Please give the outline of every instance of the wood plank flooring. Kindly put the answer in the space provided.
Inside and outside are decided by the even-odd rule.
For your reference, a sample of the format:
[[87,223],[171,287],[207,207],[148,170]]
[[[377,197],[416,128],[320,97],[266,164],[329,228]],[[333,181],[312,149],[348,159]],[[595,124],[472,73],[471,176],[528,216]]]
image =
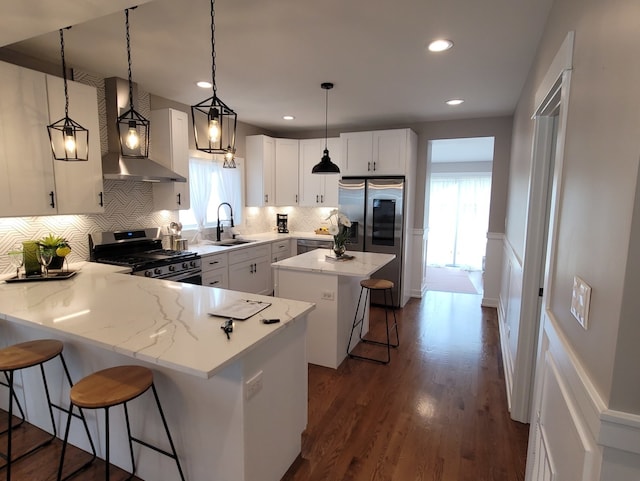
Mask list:
[[[346,359],[337,370],[309,365],[309,425],[303,436],[302,453],[284,476],[283,481],[411,481],[519,481],[524,479],[528,426],[509,420],[499,344],[496,309],[480,308],[480,295],[429,292],[422,300],[412,299],[403,310],[397,310],[400,327],[400,348],[392,352],[392,362],[387,366],[354,359]],[[384,323],[381,310],[376,308],[374,314],[377,336]]]
[[[309,424],[303,436],[302,453],[283,477],[283,481],[523,481],[524,475],[528,426],[512,421],[508,416],[498,336],[496,309],[481,308],[479,295],[428,292],[425,298],[411,300],[404,309],[397,311],[400,328],[400,348],[392,351],[392,362],[386,366],[349,358],[336,370],[309,365]],[[61,443],[57,439],[49,446],[17,463],[12,471],[14,481],[50,481],[55,479]],[[74,479],[88,481],[103,480],[103,466],[101,461]],[[384,316],[380,308],[373,308],[373,335],[380,335]],[[68,463],[81,463],[85,453],[73,448]],[[26,444],[26,439],[37,434],[32,427],[24,430],[16,445]],[[6,435],[0,438],[0,450],[6,450]],[[111,479],[125,479],[121,471]],[[381,348],[365,346],[377,354]],[[5,420],[0,411],[0,431]],[[0,468],[0,480],[6,475]]]

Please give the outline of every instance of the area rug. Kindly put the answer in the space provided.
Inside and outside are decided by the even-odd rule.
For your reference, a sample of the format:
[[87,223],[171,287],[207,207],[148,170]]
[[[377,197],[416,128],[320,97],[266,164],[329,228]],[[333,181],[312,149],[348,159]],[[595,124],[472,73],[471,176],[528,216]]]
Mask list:
[[428,266],[426,270],[426,290],[474,294],[480,294],[470,279],[468,273],[463,270],[455,268]]

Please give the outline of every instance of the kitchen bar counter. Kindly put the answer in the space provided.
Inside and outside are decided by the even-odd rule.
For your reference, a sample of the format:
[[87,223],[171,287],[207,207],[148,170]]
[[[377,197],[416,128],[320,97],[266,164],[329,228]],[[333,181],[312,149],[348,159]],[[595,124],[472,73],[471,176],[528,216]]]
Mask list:
[[[75,380],[99,369],[124,364],[146,365],[154,370],[159,393],[187,479],[194,481],[278,480],[300,452],[301,436],[307,421],[307,373],[305,351],[306,315],[315,307],[309,303],[241,293],[122,274],[123,269],[102,264],[84,263],[75,277],[65,280],[0,284],[0,334],[1,346],[36,338],[57,338],[65,343],[65,356]],[[241,298],[273,303],[268,308],[245,321],[236,321],[229,340],[220,328],[225,319],[207,315],[215,308]],[[140,448],[138,477],[159,481],[176,479],[177,475],[173,461],[146,448]],[[151,441],[165,441],[151,398],[145,395],[130,405],[135,426]],[[68,392],[56,363],[50,363],[54,401],[68,406]],[[21,401],[26,403],[29,422],[42,427],[48,426],[43,408],[32,398],[24,398],[20,391]],[[112,444],[112,462],[129,470],[128,450],[124,441]],[[75,426],[71,437],[72,443],[87,448],[80,426]],[[24,372],[23,385],[39,385],[37,373]],[[105,438],[102,425],[96,428],[94,419],[91,425],[95,440]],[[268,325],[261,323],[260,318],[281,318],[281,323]],[[112,434],[113,439],[126,439],[126,429]],[[112,423],[112,432],[121,420],[115,417]],[[59,429],[67,418],[58,415]],[[6,408],[6,396],[2,396],[1,407]]]
[[[272,264],[276,296],[316,303],[316,308],[309,316],[307,335],[307,356],[308,362],[336,369],[347,355],[347,346],[360,291],[360,281],[375,276],[375,272],[393,260],[396,255],[375,253],[346,251],[355,258],[345,261],[328,260],[325,256],[333,254],[329,249],[317,249]],[[366,306],[363,334],[368,332],[368,306]],[[357,335],[349,347],[349,351],[356,345]]]

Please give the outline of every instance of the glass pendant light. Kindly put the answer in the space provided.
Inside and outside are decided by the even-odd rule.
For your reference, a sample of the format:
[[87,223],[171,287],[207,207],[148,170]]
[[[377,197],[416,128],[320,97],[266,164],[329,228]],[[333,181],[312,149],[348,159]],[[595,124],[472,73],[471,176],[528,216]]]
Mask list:
[[195,143],[198,150],[212,154],[224,154],[224,168],[235,168],[235,144],[237,121],[237,114],[222,101],[217,95],[217,88],[215,76],[216,72],[214,0],[210,1],[211,28],[212,77],[213,96],[191,107]]
[[56,160],[69,161],[88,161],[88,139],[89,131],[70,118],[68,113],[69,109],[69,103],[67,79],[67,72],[64,51],[64,38],[63,29],[59,29],[60,36],[61,54],[65,101],[65,117],[47,126],[49,136],[53,155]]
[[329,156],[328,143],[328,94],[328,90],[333,88],[334,84],[326,82],[321,84],[321,87],[326,90],[325,129],[325,147],[321,161],[312,168],[312,174],[339,174],[340,170],[338,166],[332,162]]
[[150,121],[134,109],[130,43],[129,20],[129,10],[133,10],[138,7],[132,7],[129,9],[125,9],[125,17],[127,49],[128,69],[129,95],[129,110],[118,117],[117,122],[121,148],[121,154],[126,157],[132,157],[141,158],[148,157],[149,151],[149,141]]

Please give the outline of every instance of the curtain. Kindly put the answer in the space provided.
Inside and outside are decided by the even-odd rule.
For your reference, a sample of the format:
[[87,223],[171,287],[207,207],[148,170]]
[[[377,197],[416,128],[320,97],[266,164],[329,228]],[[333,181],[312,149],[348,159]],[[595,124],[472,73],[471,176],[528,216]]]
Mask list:
[[482,259],[485,254],[490,202],[491,180],[490,175],[467,175],[465,176],[434,176],[431,181],[429,217],[429,235],[427,263],[431,265],[451,265],[476,270],[482,269]]
[[197,231],[192,241],[195,243],[201,239],[207,222],[207,212],[212,190],[211,173],[214,162],[208,160],[197,158],[190,158],[189,163],[189,180],[191,209],[195,223],[197,227]]

